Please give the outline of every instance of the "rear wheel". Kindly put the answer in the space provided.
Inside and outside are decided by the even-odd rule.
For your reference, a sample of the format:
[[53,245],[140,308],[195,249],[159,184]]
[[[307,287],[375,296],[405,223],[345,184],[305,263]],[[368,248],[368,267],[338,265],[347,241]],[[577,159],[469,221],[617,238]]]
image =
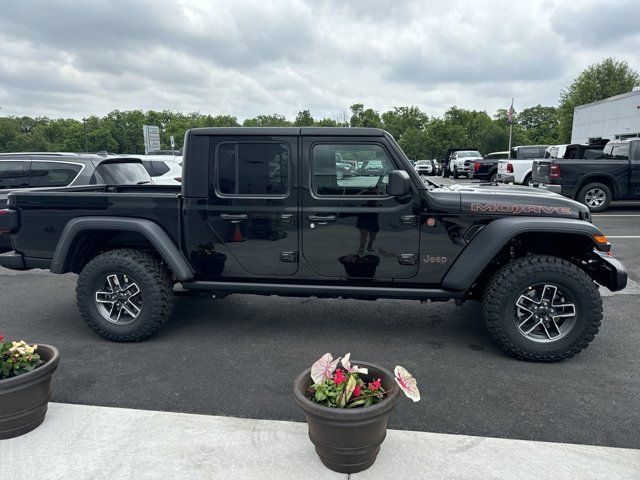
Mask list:
[[532,176],[531,174],[527,174],[524,179],[523,181],[523,185],[526,186],[531,186],[532,180]]
[[489,182],[494,183],[498,182],[497,181],[497,174],[498,173],[494,172],[490,174],[489,178]]
[[83,318],[89,327],[108,340],[124,342],[141,341],[153,335],[164,323],[170,317],[173,305],[173,286],[169,273],[155,257],[144,252],[127,249],[120,249],[107,252],[96,257],[89,262],[80,273],[76,290],[77,305]]
[[591,212],[600,212],[607,209],[611,201],[612,197],[611,190],[605,184],[599,183],[591,183],[584,186],[579,192],[576,199],[577,200],[587,206]]
[[508,264],[495,274],[485,292],[483,300],[483,315],[488,329],[503,350],[516,358],[534,361],[551,362],[569,358],[588,346],[598,332],[603,316],[602,302],[597,286],[587,274],[572,263],[557,257],[540,255],[521,258]]

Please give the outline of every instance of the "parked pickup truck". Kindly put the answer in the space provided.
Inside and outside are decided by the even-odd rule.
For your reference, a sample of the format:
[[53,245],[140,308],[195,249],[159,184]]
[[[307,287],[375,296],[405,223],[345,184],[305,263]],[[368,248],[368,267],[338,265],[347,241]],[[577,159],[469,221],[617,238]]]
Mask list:
[[567,157],[566,152],[564,159],[543,160],[535,161],[533,168],[533,182],[539,184],[543,188],[574,199],[587,206],[591,212],[600,212],[606,210],[612,200],[631,200],[640,199],[640,138],[630,140],[617,140],[608,142],[602,151],[585,155],[583,159]]
[[[0,210],[0,231],[10,232],[15,250],[0,256],[0,266],[20,270],[43,267],[56,274],[78,273],[77,305],[86,323],[104,338],[116,341],[140,341],[154,334],[171,315],[175,283],[188,290],[222,297],[230,293],[369,299],[386,298],[441,301],[481,300],[483,320],[500,347],[517,358],[552,362],[574,355],[589,344],[598,331],[603,314],[598,284],[614,291],[624,288],[628,277],[621,263],[609,255],[610,245],[602,232],[592,224],[586,206],[541,189],[490,185],[455,185],[448,188],[420,178],[390,134],[378,129],[303,128],[203,128],[186,133],[181,194],[162,186],[96,186],[10,193],[7,209]],[[358,158],[381,164],[382,171],[371,174],[366,171],[338,179],[336,162]]]

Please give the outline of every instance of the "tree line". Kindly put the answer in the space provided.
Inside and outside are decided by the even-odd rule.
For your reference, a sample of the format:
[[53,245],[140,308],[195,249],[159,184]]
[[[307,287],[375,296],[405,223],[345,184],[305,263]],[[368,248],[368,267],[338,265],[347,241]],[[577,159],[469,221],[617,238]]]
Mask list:
[[[441,118],[429,116],[416,106],[400,106],[381,113],[360,103],[350,106],[350,112],[339,114],[331,118],[314,118],[308,110],[301,110],[293,120],[278,114],[261,115],[239,122],[236,116],[166,111],[115,110],[102,117],[91,116],[82,120],[6,116],[0,118],[0,152],[39,151],[144,153],[142,125],[158,125],[161,129],[161,144],[163,149],[170,149],[170,136],[174,136],[176,149],[181,147],[186,129],[198,127],[258,127],[267,126],[376,127],[390,131],[410,159],[441,158],[448,147],[473,147],[485,153],[506,150],[508,146],[509,126],[506,109],[500,109],[492,115],[484,111],[450,107]],[[569,87],[561,90],[559,106],[535,105],[514,113],[512,145],[568,143],[570,141],[574,107],[629,91],[640,83],[640,77],[626,62],[608,58],[601,62],[590,66],[579,75]]]

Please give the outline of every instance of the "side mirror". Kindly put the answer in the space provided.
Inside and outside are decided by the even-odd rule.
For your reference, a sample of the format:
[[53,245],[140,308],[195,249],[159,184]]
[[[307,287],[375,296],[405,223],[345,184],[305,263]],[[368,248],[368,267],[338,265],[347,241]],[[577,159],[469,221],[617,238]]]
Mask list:
[[402,170],[394,170],[390,172],[388,177],[387,194],[393,196],[403,196],[408,194],[410,190],[410,179],[409,175],[406,171]]

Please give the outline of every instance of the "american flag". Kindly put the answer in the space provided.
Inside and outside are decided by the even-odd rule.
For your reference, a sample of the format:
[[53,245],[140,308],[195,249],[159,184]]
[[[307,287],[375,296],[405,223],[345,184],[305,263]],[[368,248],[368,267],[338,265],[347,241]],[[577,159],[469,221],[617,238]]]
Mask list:
[[514,108],[513,107],[513,99],[510,107],[507,112],[507,115],[508,123],[511,124],[513,123],[513,116],[515,112]]

